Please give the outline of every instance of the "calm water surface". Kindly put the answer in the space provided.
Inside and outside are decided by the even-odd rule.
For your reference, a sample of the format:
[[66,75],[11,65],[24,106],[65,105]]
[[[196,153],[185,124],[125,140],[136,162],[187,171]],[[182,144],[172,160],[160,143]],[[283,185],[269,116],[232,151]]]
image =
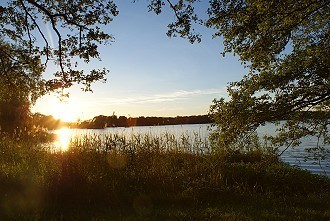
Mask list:
[[[194,138],[196,134],[202,138],[207,138],[210,132],[209,129],[210,125],[206,124],[194,124],[192,125],[178,125],[156,126],[149,126],[127,127],[128,128],[121,127],[101,129],[68,129],[64,128],[59,130],[54,131],[54,133],[58,134],[58,140],[54,143],[55,147],[64,150],[68,145],[70,138],[78,136],[91,135],[106,135],[112,133],[127,136],[131,136],[135,134],[149,134],[155,136],[159,136],[165,133],[173,134],[179,139],[183,134],[188,137]],[[315,147],[317,143],[316,137],[303,138],[301,145],[297,147],[288,149],[281,157],[282,160],[290,164],[312,172],[310,173],[322,174],[330,177],[330,145],[324,146],[328,152],[324,157],[324,159],[320,159],[320,157],[316,156],[312,153],[310,153],[305,149]],[[273,135],[277,128],[273,125],[269,124],[258,129],[258,133],[261,137],[265,135]]]

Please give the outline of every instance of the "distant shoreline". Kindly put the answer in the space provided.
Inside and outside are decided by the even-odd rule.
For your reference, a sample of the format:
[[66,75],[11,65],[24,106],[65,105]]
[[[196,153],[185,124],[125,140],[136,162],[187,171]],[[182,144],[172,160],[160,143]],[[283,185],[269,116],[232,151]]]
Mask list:
[[208,124],[213,122],[208,115],[198,115],[188,116],[166,117],[129,117],[121,116],[117,117],[116,115],[108,116],[100,115],[95,117],[91,120],[84,121],[71,126],[76,128],[87,129],[102,129],[110,127],[122,127],[145,126],[158,126],[171,125],[194,124]]
[[76,122],[65,122],[55,118],[50,115],[45,115],[38,113],[32,115],[31,120],[36,127],[44,128],[50,130],[55,130],[64,127],[83,129],[102,129],[112,127],[122,127],[145,126],[157,126],[172,125],[195,124],[208,124],[213,123],[209,115],[195,115],[187,116],[165,117],[146,117],[142,116],[138,117],[131,117],[111,115],[112,116],[99,115],[89,120],[80,121]]

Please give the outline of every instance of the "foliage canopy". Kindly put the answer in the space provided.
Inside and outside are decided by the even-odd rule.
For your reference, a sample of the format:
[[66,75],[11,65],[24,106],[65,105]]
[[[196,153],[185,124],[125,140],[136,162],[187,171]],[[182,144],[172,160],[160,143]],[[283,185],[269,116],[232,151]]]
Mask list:
[[[94,58],[100,59],[98,48],[99,44],[109,44],[114,37],[102,31],[101,27],[112,21],[113,17],[118,15],[118,11],[116,6],[113,1],[109,0],[105,1],[91,1],[87,0],[79,1],[49,0],[43,0],[39,1],[31,0],[9,0],[0,6],[0,26],[1,30],[0,37],[3,41],[9,42],[15,45],[21,49],[18,53],[37,58],[42,60],[45,67],[51,61],[60,68],[54,74],[52,79],[45,81],[46,91],[53,91],[69,87],[76,83],[84,85],[84,90],[90,90],[91,83],[100,80],[104,80],[107,70],[103,69],[100,70],[94,69],[87,73],[83,70],[79,70],[78,61],[82,60],[87,63]],[[55,36],[53,41],[53,35]]]
[[18,126],[23,126],[24,122],[26,122],[29,115],[29,107],[37,98],[45,93],[45,87],[46,81],[41,77],[45,67],[42,65],[38,56],[32,57],[28,54],[23,49],[0,40],[0,83],[1,87],[0,92],[0,127],[2,131],[13,131]]
[[[210,0],[207,12],[208,18],[202,21],[204,25],[215,30],[214,37],[222,37],[224,45],[223,56],[227,53],[233,53],[239,56],[241,62],[249,68],[249,72],[241,81],[233,82],[228,86],[229,100],[222,98],[213,101],[210,109],[210,113],[216,123],[217,129],[212,136],[219,145],[230,146],[249,137],[257,127],[268,122],[278,122],[282,120],[287,120],[282,126],[279,135],[272,139],[273,144],[282,145],[298,145],[301,137],[309,135],[317,135],[326,143],[330,141],[328,127],[329,123],[330,97],[330,35],[329,31],[330,23],[330,6],[328,0],[288,0],[284,1],[272,0],[268,1],[252,0]],[[201,35],[194,33],[193,25],[200,22],[194,10],[194,6],[201,3],[196,0],[179,0],[174,5],[171,1],[153,0],[150,5],[151,10],[158,14],[167,5],[175,11],[176,21],[169,25],[169,35],[173,36],[178,35],[186,37],[192,42]]]

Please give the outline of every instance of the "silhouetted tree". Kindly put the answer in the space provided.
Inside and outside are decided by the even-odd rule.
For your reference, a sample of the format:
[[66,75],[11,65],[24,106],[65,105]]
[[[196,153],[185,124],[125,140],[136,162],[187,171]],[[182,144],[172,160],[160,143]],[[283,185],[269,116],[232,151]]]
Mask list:
[[113,114],[112,116],[108,116],[106,122],[108,127],[115,127],[117,124],[118,120],[117,116]]
[[17,99],[13,99],[9,101],[0,101],[0,132],[8,132],[12,133],[16,130],[21,129],[28,126],[27,123],[29,119],[29,104],[23,101],[21,101]]
[[127,118],[124,116],[120,116],[118,119],[118,126],[121,127],[128,127],[129,126],[128,123]]
[[24,53],[20,53],[22,49],[18,47],[0,40],[0,126],[2,131],[12,132],[19,127],[26,127],[28,122],[30,111],[29,110],[30,105],[35,102],[37,98],[45,93],[45,82],[41,77],[44,70],[43,66],[38,58],[29,56]]
[[62,126],[62,124],[60,120],[54,118],[53,116],[49,115],[47,116],[39,113],[35,113],[31,115],[32,125],[43,128],[47,128],[48,129],[53,130],[57,129]]
[[99,115],[99,116],[94,117],[90,123],[89,126],[89,128],[98,128],[102,129],[106,127],[107,127],[107,117],[103,115]]

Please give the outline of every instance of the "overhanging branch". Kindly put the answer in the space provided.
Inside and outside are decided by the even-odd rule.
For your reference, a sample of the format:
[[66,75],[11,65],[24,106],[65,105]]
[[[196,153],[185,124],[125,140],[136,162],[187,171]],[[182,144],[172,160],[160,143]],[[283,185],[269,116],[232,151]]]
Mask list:
[[[32,21],[36,26],[37,29],[39,33],[42,37],[46,45],[46,65],[49,59],[49,53],[50,55],[49,48],[49,44],[47,39],[41,30],[40,26],[38,24],[34,18],[28,11],[23,1],[21,0],[20,1],[24,10],[27,16],[28,15]],[[29,37],[30,39],[29,28],[30,27],[27,27],[27,28]],[[28,26],[28,23],[27,25]]]
[[[64,78],[66,77],[64,67],[63,60],[62,55],[63,57],[62,47],[61,40],[62,42],[62,37],[59,31],[56,26],[56,22],[55,17],[52,13],[43,6],[32,0],[27,0],[29,3],[36,7],[47,15],[51,22],[52,26],[52,28],[55,32],[58,38],[58,44],[59,50],[58,48],[59,56],[59,64],[61,71],[62,74]],[[65,78],[64,80],[66,80]]]

